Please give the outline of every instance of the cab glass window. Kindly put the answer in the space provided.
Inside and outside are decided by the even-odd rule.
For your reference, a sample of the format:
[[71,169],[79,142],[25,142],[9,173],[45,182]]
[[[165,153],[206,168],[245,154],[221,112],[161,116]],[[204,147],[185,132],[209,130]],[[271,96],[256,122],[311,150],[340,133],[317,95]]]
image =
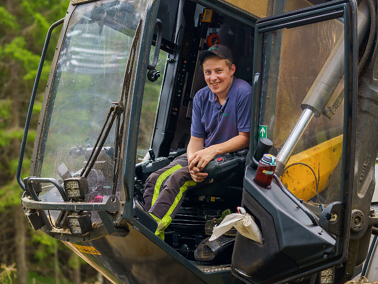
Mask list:
[[[42,133],[39,141],[37,157],[33,175],[48,178],[53,178],[60,183],[67,178],[80,176],[100,135],[110,109],[121,98],[126,67],[137,28],[144,16],[147,1],[136,1],[131,4],[124,1],[97,1],[76,6],[70,18],[58,59],[49,96],[45,100],[45,117],[42,123]],[[114,173],[115,142],[116,138],[114,124],[102,148],[101,152],[87,178],[89,190],[85,197],[85,202],[106,202],[106,198],[112,194],[114,185],[113,177]],[[55,187],[49,184],[42,188],[41,201],[63,202],[62,198]],[[121,181],[117,178],[116,195],[120,196]],[[128,110],[126,100],[125,116]]]
[[[160,49],[159,58],[155,70],[159,72],[159,76],[157,80],[153,82],[147,78],[146,81],[144,90],[139,129],[138,135],[137,156],[137,163],[141,162],[148,152],[151,146],[152,138],[154,131],[158,106],[162,85],[164,78],[165,67],[167,59],[167,53],[161,50]],[[155,47],[152,47],[150,53],[150,62],[154,61],[153,60],[153,56],[155,51]]]
[[[344,23],[340,20],[336,19],[294,28],[265,33],[264,42],[264,49],[270,50],[269,58],[263,58],[262,62],[266,62],[263,80],[261,107],[262,109],[259,124],[267,127],[267,137],[273,141],[274,154],[279,156],[282,149],[290,134],[294,129],[304,111],[317,109],[311,102],[322,100],[326,100],[326,106],[321,111],[316,110],[307,127],[290,157],[280,178],[285,186],[300,199],[326,204],[339,199],[340,189],[341,159],[343,140],[344,114],[344,87],[344,55],[335,60],[335,53],[339,54],[344,52],[344,47],[337,43],[344,40]],[[329,80],[326,90],[330,90],[328,95],[319,93],[319,89],[324,87],[319,79],[329,64],[334,66],[333,80]],[[334,62],[330,62],[333,58]]]

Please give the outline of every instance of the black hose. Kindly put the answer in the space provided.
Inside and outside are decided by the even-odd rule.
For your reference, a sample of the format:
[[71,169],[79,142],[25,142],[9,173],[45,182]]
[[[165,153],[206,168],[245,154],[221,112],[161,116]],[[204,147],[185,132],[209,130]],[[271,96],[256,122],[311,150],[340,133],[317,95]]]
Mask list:
[[[377,23],[376,8],[375,8],[373,0],[367,0],[368,2],[370,17],[370,29],[368,37],[368,41],[366,45],[365,49],[358,65],[358,74],[360,74],[365,66],[367,60],[371,52],[376,35],[377,27]],[[336,111],[344,100],[344,91],[341,91],[334,103],[330,107],[326,107],[323,113],[328,119],[332,119],[331,118],[336,112]],[[375,53],[377,49],[377,45],[376,45],[373,53]]]
[[[373,53],[372,57],[373,59],[378,51],[378,44],[375,44],[374,50]],[[378,19],[376,16],[376,25],[378,25]]]
[[378,228],[374,227],[372,227],[372,234],[376,236],[378,236]]
[[[320,201],[321,196],[319,194],[319,182],[317,177],[313,169],[308,165],[304,163],[300,162],[296,163],[291,164],[285,168],[284,169],[282,174],[288,169],[293,166],[296,165],[302,165],[308,167],[312,172],[314,176],[316,184],[316,191],[317,201],[320,205],[321,203],[321,199]],[[326,202],[323,197],[323,203],[327,203]]]
[[376,14],[375,8],[373,0],[366,0],[368,1],[370,16],[370,29],[368,39],[363,55],[360,60],[358,67],[358,73],[360,74],[365,65],[367,60],[369,56],[374,42],[376,31],[376,27],[377,23]]

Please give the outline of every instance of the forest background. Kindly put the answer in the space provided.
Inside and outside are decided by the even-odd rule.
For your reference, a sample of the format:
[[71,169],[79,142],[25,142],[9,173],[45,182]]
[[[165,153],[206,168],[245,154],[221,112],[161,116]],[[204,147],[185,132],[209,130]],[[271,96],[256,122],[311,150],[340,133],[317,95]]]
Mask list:
[[[61,243],[39,231],[32,230],[23,214],[20,199],[22,191],[16,180],[16,174],[21,143],[27,111],[42,49],[48,28],[51,24],[64,17],[70,0],[0,0],[0,266],[0,283],[36,284],[41,283],[110,283],[84,262]],[[56,28],[52,36],[46,58],[38,90],[26,147],[25,158],[23,164],[22,177],[28,176],[29,172],[31,154],[36,133],[35,131],[42,104],[43,95],[59,34],[61,28]]]

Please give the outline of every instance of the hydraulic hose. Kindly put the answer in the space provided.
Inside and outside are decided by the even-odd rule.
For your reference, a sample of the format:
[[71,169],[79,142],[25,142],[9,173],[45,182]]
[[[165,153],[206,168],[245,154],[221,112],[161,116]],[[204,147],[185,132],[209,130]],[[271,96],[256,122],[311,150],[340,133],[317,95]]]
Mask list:
[[[377,27],[377,20],[376,11],[373,0],[367,0],[369,8],[370,20],[370,30],[367,43],[363,54],[360,60],[358,67],[358,74],[360,74],[365,66],[366,62],[370,55],[376,35]],[[339,84],[339,85],[335,91],[339,93],[338,97],[332,105],[332,106],[324,108],[323,114],[330,120],[340,105],[341,105],[344,99],[343,86],[343,80]]]

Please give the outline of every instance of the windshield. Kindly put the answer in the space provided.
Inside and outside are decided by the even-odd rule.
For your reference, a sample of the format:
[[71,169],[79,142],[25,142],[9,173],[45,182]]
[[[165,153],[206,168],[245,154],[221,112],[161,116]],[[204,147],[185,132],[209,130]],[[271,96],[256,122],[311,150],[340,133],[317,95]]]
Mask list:
[[[45,102],[46,108],[43,121],[41,137],[39,141],[37,158],[33,176],[54,178],[61,183],[65,178],[79,176],[89,157],[103,126],[110,108],[113,102],[118,102],[122,91],[125,71],[132,43],[139,21],[143,18],[147,0],[129,2],[121,1],[98,1],[77,6],[70,19],[60,53],[50,93]],[[88,176],[89,191],[85,198],[85,202],[97,202],[106,201],[106,196],[112,194],[113,188],[115,136],[115,126],[113,125],[97,160]],[[46,184],[40,196],[41,200],[47,201],[63,202],[55,187]],[[120,181],[116,193],[120,197]]]

